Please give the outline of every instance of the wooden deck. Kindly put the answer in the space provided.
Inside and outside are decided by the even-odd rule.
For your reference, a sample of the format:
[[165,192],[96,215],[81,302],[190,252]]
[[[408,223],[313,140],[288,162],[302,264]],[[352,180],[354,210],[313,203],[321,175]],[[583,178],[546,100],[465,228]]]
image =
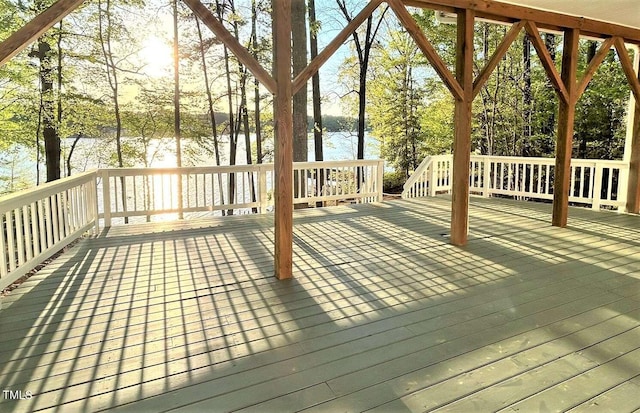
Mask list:
[[470,241],[463,249],[448,244],[450,200],[436,198],[300,211],[295,214],[294,280],[279,282],[272,277],[272,216],[251,216],[205,219],[179,223],[116,227],[97,238],[85,239],[1,301],[4,307],[0,314],[0,390],[32,392],[33,398],[16,401],[0,399],[0,412],[111,410],[125,412],[256,411],[448,411],[633,411],[640,408],[640,216],[572,209],[567,230],[550,227],[551,205],[478,198],[471,198]]

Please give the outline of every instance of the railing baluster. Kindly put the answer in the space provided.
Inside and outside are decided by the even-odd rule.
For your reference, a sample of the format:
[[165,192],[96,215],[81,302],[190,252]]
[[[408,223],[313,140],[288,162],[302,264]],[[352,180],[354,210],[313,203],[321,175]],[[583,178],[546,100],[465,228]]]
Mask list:
[[5,217],[6,217],[7,245],[8,254],[9,262],[9,270],[13,272],[16,268],[16,246],[14,230],[13,211],[7,211]]
[[41,237],[43,232],[38,225],[38,202],[33,202],[30,209],[31,215],[31,220],[33,248],[34,256],[39,255],[41,251],[40,248],[41,242],[40,244]]
[[612,200],[613,186],[613,168],[608,168],[609,173],[608,176],[608,181],[607,200],[610,201]]
[[0,280],[7,276],[9,270],[7,261],[8,257],[8,246],[5,240],[5,234],[8,234],[8,230],[7,223],[5,215],[0,215]]
[[17,250],[17,260],[18,266],[24,264],[25,260],[25,243],[23,230],[22,219],[22,208],[13,210],[13,217],[15,221],[16,242]]
[[31,221],[29,218],[29,206],[26,205],[22,207],[22,215],[23,215],[22,219],[24,235],[24,240],[26,252],[26,261],[33,259],[33,249],[32,232]]

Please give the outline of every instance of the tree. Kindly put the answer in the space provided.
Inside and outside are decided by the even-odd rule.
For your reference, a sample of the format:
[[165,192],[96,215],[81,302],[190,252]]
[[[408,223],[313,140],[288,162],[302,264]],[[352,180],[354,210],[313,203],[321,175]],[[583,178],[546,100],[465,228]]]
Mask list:
[[372,133],[381,140],[381,155],[406,177],[419,165],[425,137],[421,129],[420,116],[419,112],[425,101],[426,89],[419,85],[417,73],[424,64],[424,58],[413,40],[404,30],[393,28],[387,31],[387,41],[383,47],[376,48],[376,69],[370,81],[372,98],[369,104],[369,111],[371,118]]
[[[58,124],[55,110],[56,94],[54,90],[54,80],[56,76],[56,69],[53,64],[54,53],[51,44],[55,42],[51,33],[45,33],[38,39],[35,49],[31,52],[30,56],[37,58],[39,63],[39,69],[40,99],[41,105],[40,109],[45,150],[47,177],[47,183],[61,178],[61,144],[60,137],[58,133]],[[48,4],[41,0],[37,0],[34,4],[34,14],[39,14],[47,8]],[[61,71],[61,66],[56,68]]]
[[[366,22],[364,34],[358,30],[354,31],[352,36],[357,54],[357,60],[359,68],[359,73],[357,90],[358,104],[358,142],[357,159],[364,159],[364,152],[366,125],[367,89],[367,75],[369,66],[371,50],[373,46],[378,31],[383,21],[388,8],[388,6],[376,17],[370,15]],[[336,0],[338,6],[345,19],[350,23],[353,19],[351,12],[347,6],[346,0]]]

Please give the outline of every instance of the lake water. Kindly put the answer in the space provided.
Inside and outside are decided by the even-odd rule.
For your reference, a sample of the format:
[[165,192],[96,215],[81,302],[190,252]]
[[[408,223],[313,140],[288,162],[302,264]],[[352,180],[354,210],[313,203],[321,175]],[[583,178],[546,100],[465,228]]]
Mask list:
[[[0,155],[0,194],[19,189],[24,186],[33,186],[36,181],[36,163],[33,149],[18,149]],[[72,159],[73,174],[97,168],[103,168],[115,164],[115,143],[104,140],[87,138],[79,141],[74,151]],[[323,150],[324,160],[355,160],[357,153],[357,134],[349,132],[330,132],[323,135]],[[161,138],[153,141],[147,150],[146,156],[152,167],[176,167],[175,144],[173,138]],[[204,166],[215,164],[214,156],[208,154],[190,140],[183,140],[183,165]],[[378,159],[380,155],[379,142],[369,135],[365,135],[365,159]],[[132,163],[133,166],[144,167],[143,152],[134,139],[126,138],[122,141],[131,148],[136,148],[140,159]],[[238,142],[236,165],[246,164],[246,157],[244,135]],[[220,148],[222,165],[228,165],[229,150],[228,145],[228,137],[222,137]],[[313,134],[310,134],[308,144],[308,161],[315,161]],[[69,139],[63,142],[63,159],[66,159],[68,149],[73,142]],[[41,164],[41,181],[45,180],[46,168]],[[273,146],[266,143],[264,151],[271,151]],[[66,175],[66,164],[63,160],[63,175]],[[252,135],[252,146],[255,146],[255,135]],[[272,162],[268,157],[264,162]]]
[[[326,161],[349,160],[357,160],[357,134],[348,132],[334,132],[323,134],[323,157]],[[162,152],[162,156],[152,162],[152,166],[172,167],[176,165],[175,156],[175,142],[171,139],[165,139],[158,143],[165,148]],[[365,159],[378,159],[380,155],[379,143],[376,139],[366,134],[365,139]],[[236,165],[246,164],[245,137],[241,136],[238,142]],[[228,160],[229,154],[228,135],[220,139],[221,164],[225,165],[229,164]],[[215,163],[213,157],[201,154],[200,156],[192,156],[190,163],[196,166],[210,165]],[[310,133],[308,143],[308,161],[315,161],[315,156],[313,135]],[[192,153],[200,148],[194,142],[184,141],[183,153]],[[265,163],[272,162],[270,154],[273,150],[271,142],[264,144],[263,151],[265,155]],[[255,135],[251,135],[252,145],[255,149]]]

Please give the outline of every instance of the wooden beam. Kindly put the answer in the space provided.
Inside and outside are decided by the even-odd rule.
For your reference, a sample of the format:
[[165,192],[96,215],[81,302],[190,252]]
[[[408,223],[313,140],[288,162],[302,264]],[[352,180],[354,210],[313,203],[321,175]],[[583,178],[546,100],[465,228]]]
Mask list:
[[198,18],[215,34],[217,38],[227,46],[236,57],[272,94],[276,94],[277,88],[275,80],[249,52],[224,26],[213,14],[207,7],[198,0],[183,0]]
[[383,0],[370,0],[368,4],[349,23],[309,64],[306,68],[297,75],[293,81],[293,92],[295,95],[320,68],[344,43],[363,22],[370,17]]
[[487,64],[480,73],[474,82],[473,89],[473,97],[475,98],[499,63],[505,55],[513,42],[517,37],[525,24],[524,20],[513,24],[510,30],[505,36]]
[[417,45],[421,50],[429,61],[434,69],[441,78],[456,100],[463,100],[463,91],[459,82],[453,75],[442,60],[428,40],[412,16],[406,9],[401,0],[387,0],[387,2],[393,10],[399,20],[413,38]]
[[577,84],[577,66],[579,46],[579,29],[568,29],[564,35],[564,41],[562,63],[562,80],[567,88],[568,98],[565,102],[562,98],[559,103],[558,134],[556,145],[556,160],[554,174],[554,192],[552,225],[559,227],[566,227],[568,216],[568,202],[570,186],[570,169],[573,139]]
[[[525,24],[525,28],[530,37],[530,38],[540,60],[546,72],[549,79],[562,100],[567,103],[569,99],[569,95],[566,86],[556,68],[553,60],[542,39],[535,23],[531,21],[527,21]],[[575,84],[575,79],[571,81]]]
[[293,134],[292,91],[291,12],[291,0],[273,0],[274,38],[274,68],[277,86],[277,92],[275,98],[275,135],[274,190],[275,212],[274,220],[275,232],[275,260],[274,265],[275,275],[279,280],[292,278],[293,214]]
[[474,12],[467,9],[458,12],[457,27],[456,77],[463,90],[462,99],[455,100],[455,129],[453,157],[452,208],[451,217],[451,232],[450,243],[460,246],[467,244],[468,232],[469,186],[472,118],[473,86],[474,23]]
[[50,28],[82,4],[84,0],[59,0],[11,35],[0,44],[0,66],[2,66],[9,60],[28,46]]
[[619,56],[622,67],[624,72],[626,76],[630,87],[633,93],[637,103],[640,102],[640,83],[633,67],[633,64],[630,58],[626,47],[623,40],[617,37],[614,42],[615,47]]
[[513,22],[523,20],[535,21],[538,27],[544,28],[579,29],[581,33],[601,37],[620,37],[629,43],[640,44],[640,28],[634,28],[582,17],[573,16],[501,2],[493,0],[407,0],[406,3],[416,7],[446,10],[452,8],[474,10],[476,17],[499,21],[508,21]]
[[603,43],[589,64],[586,70],[578,84],[576,94],[578,99],[583,94],[598,68],[604,59],[607,55],[613,45],[616,38],[607,38]]

